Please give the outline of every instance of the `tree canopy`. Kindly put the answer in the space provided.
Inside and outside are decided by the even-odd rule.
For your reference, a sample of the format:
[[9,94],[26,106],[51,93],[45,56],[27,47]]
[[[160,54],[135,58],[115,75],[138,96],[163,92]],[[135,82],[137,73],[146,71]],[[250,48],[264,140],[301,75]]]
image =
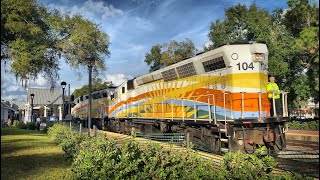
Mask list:
[[194,56],[196,52],[196,49],[193,43],[190,39],[186,39],[185,41],[179,42],[173,40],[168,43],[163,44],[163,45],[158,44],[153,46],[150,51],[145,56],[145,61],[150,67],[150,72],[154,71],[166,66],[179,62],[183,60]]
[[[108,88],[109,87],[113,86],[112,81],[109,81],[103,82],[102,79],[98,78],[93,78],[92,89],[92,91],[96,91]],[[74,98],[77,98],[81,96],[89,93],[89,89],[88,85],[85,85],[78,89],[75,89],[73,93],[74,94]]]
[[[47,79],[53,84],[59,78],[58,74],[59,66],[59,60],[62,56],[72,68],[77,69],[84,66],[93,65],[95,70],[104,70],[105,66],[103,58],[110,54],[108,48],[110,44],[108,35],[99,29],[98,25],[84,18],[80,15],[70,16],[68,13],[64,14],[57,10],[50,11],[48,8],[40,4],[35,0],[3,0],[1,8],[1,61],[10,61],[11,66],[10,70],[18,79],[24,82],[34,79],[41,75]],[[93,59],[86,59],[89,55]]]
[[219,19],[211,23],[210,29],[208,36],[212,43],[209,47],[203,48],[207,51],[229,43],[248,43],[251,41],[266,43],[269,50],[269,73],[276,76],[281,89],[289,92],[289,102],[295,106],[313,96],[318,102],[319,84],[319,29],[318,25],[319,19],[318,13],[319,9],[317,3],[310,3],[306,0],[288,0],[289,9],[285,11],[282,9],[276,9],[271,13],[266,10],[259,7],[254,3],[249,6],[238,4],[226,9],[224,19]]

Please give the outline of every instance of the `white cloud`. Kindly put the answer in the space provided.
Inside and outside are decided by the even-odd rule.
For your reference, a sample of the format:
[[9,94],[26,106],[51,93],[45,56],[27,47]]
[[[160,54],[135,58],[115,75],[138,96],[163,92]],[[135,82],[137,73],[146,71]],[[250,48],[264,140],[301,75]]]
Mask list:
[[43,77],[38,77],[35,81],[31,81],[30,84],[31,87],[49,87],[49,85],[48,80],[47,80]]
[[125,80],[129,80],[134,78],[130,75],[120,74],[109,74],[107,75],[106,76],[107,81],[112,81],[112,82],[114,86],[118,86],[124,82]]
[[60,6],[55,4],[49,4],[48,7],[52,9],[55,8],[60,10],[64,13],[69,12],[73,15],[78,14],[82,14],[84,17],[89,18],[92,20],[96,19],[100,19],[105,20],[109,17],[120,15],[120,16],[124,14],[124,12],[120,9],[115,8],[113,5],[108,5],[103,2],[104,1],[98,1],[88,0],[81,4],[81,6],[75,5],[71,7],[64,6]]
[[205,42],[205,47],[207,47],[207,49],[210,45],[214,44],[210,41],[206,43]]

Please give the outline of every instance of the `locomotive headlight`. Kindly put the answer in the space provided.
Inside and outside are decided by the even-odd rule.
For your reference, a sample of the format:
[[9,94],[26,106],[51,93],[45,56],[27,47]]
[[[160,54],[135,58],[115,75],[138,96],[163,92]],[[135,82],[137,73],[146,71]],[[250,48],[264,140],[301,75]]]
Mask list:
[[262,53],[255,53],[254,56],[254,61],[256,62],[260,62],[264,61],[265,57],[266,56]]

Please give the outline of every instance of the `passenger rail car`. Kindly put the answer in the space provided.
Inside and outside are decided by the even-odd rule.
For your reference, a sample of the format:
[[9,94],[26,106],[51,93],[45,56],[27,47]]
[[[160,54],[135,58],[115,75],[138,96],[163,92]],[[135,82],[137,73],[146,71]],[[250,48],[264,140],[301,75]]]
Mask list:
[[111,101],[107,103],[108,108],[106,128],[124,133],[139,132],[143,133],[162,132],[180,132],[189,133],[192,141],[200,144],[213,151],[220,151],[224,149],[235,150],[241,150],[252,153],[258,145],[265,145],[271,150],[281,150],[285,148],[285,123],[288,118],[286,93],[282,91],[282,116],[270,117],[269,113],[270,109],[266,91],[268,80],[268,50],[265,44],[253,43],[255,44],[226,45],[191,58],[125,82],[115,89],[110,95]]

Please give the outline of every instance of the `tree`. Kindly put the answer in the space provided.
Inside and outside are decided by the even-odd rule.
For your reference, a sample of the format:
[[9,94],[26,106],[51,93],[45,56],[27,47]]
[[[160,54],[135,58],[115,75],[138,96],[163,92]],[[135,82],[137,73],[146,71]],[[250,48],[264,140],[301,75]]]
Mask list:
[[[268,66],[269,73],[276,76],[281,89],[289,92],[289,102],[292,105],[307,99],[313,94],[311,91],[318,92],[319,82],[317,78],[319,74],[319,67],[315,65],[318,61],[318,36],[319,28],[314,26],[309,28],[305,25],[318,23],[318,15],[314,13],[319,11],[314,4],[312,7],[306,0],[289,0],[288,4],[291,8],[286,12],[281,9],[275,9],[272,13],[260,8],[254,3],[247,8],[245,5],[238,4],[226,10],[226,14],[224,20],[217,20],[211,24],[208,36],[212,43],[209,47],[205,47],[206,51],[210,50],[229,43],[248,43],[251,41],[266,43],[269,50],[269,62]],[[298,21],[294,21],[295,17],[299,17]],[[309,11],[297,12],[304,9]],[[306,67],[313,67],[306,71]],[[317,20],[313,20],[311,17],[317,18]]]
[[152,47],[150,52],[145,55],[145,61],[147,65],[151,65],[149,71],[151,72],[159,69],[164,66],[170,65],[181,61],[194,56],[196,52],[196,49],[193,43],[190,39],[186,39],[186,41],[178,42],[174,40],[171,41],[162,45],[158,44]]
[[21,79],[22,83],[32,79],[36,79],[39,74],[42,74],[52,82],[58,78],[57,70],[59,70],[57,58],[58,58],[58,52],[56,48],[52,46],[54,39],[52,36],[47,19],[50,15],[47,9],[43,6],[37,4],[36,0],[3,0],[1,8],[1,61],[11,61],[11,70],[16,77]]
[[[53,84],[58,79],[59,59],[62,55],[68,64],[75,69],[81,67],[91,65],[96,72],[105,71],[104,57],[110,54],[108,48],[110,44],[108,35],[100,30],[98,25],[84,18],[80,15],[71,16],[68,14],[63,14],[57,10],[50,11],[45,7],[37,3],[37,0],[3,0],[1,8],[1,60],[11,61],[11,70],[18,79],[25,81],[32,79],[36,79],[39,75],[43,75]],[[90,55],[93,59],[89,60],[86,58]]]
[[318,6],[315,1],[311,4],[306,0],[289,0],[288,5],[290,8],[285,15],[285,20],[284,22],[287,28],[295,39],[295,47],[301,52],[298,57],[300,62],[307,77],[308,87],[310,88],[311,96],[315,97],[316,101],[319,101],[319,38],[319,10]]
[[[93,78],[93,91],[96,91],[108,88],[109,87],[113,86],[113,85],[111,81],[102,82],[102,79],[98,78]],[[85,85],[78,89],[75,89],[74,93],[72,94],[74,94],[74,98],[77,98],[83,95],[88,94],[88,85]]]
[[161,63],[161,50],[162,46],[158,44],[156,45],[154,45],[151,49],[150,53],[147,53],[145,56],[145,62],[150,66],[150,70],[149,71],[151,72],[156,70],[160,68],[159,67]]
[[270,17],[267,11],[258,7],[254,2],[248,9],[246,5],[238,4],[229,8],[225,12],[225,16],[224,20],[217,20],[213,23],[211,23],[210,30],[208,36],[212,43],[209,47],[204,47],[205,51],[211,50],[226,44],[243,43],[247,43],[250,41],[265,42],[267,36],[270,32]]

